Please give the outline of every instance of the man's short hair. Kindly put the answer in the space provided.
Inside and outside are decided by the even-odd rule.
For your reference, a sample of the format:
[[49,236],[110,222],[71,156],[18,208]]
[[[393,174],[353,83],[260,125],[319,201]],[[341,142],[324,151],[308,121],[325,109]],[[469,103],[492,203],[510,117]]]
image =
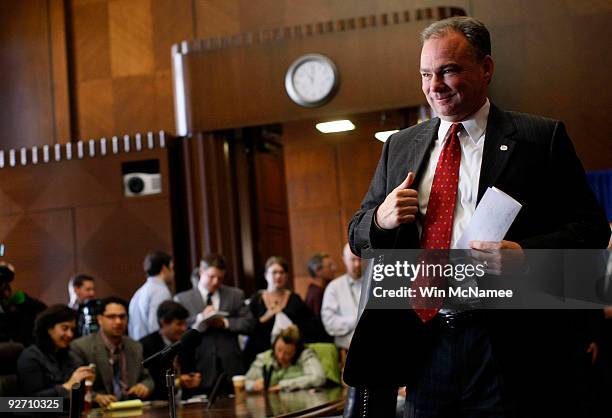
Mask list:
[[144,260],[143,265],[144,270],[148,277],[157,276],[161,271],[164,266],[169,268],[172,258],[170,255],[162,251],[155,251],[148,254],[147,255]]
[[220,254],[215,253],[211,253],[204,256],[201,260],[200,264],[200,268],[206,269],[211,267],[215,267],[222,271],[226,271],[226,262],[224,257]]
[[100,309],[98,313],[101,315],[103,315],[108,304],[117,304],[121,305],[125,308],[126,312],[127,313],[129,309],[127,301],[119,297],[115,296],[110,296],[105,298],[101,299],[100,304]]
[[78,288],[82,287],[85,281],[95,281],[93,277],[88,275],[83,274],[80,274],[73,276],[70,280],[71,285],[74,287],[78,287]]
[[189,316],[189,312],[181,304],[171,300],[167,300],[160,304],[157,310],[157,316],[158,322],[161,326],[162,321],[169,323],[175,320],[186,320]]
[[309,260],[307,265],[308,271],[311,277],[316,277],[317,273],[323,266],[323,260],[330,257],[330,255],[326,253],[315,253]]
[[456,32],[462,34],[468,41],[473,48],[477,59],[482,60],[486,56],[491,54],[491,43],[489,31],[481,21],[470,17],[460,16],[456,16],[434,22],[421,32],[421,39],[423,43],[430,38],[440,38],[449,34],[449,32]]

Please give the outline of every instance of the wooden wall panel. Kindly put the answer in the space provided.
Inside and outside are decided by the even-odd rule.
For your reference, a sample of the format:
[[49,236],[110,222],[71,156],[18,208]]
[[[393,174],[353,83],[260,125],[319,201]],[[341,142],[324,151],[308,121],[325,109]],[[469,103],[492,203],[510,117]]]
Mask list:
[[154,60],[151,7],[151,0],[110,0],[108,5],[109,29],[111,49],[111,76],[116,77],[144,75],[154,72]]
[[77,208],[75,212],[75,225],[77,248],[77,261],[76,270],[80,272],[90,272],[95,275],[98,295],[114,294],[129,299],[146,278],[142,266],[142,261],[147,253],[154,250],[161,250],[172,254],[172,247],[170,223],[171,216],[167,199],[143,197],[124,202],[106,205]]
[[81,2],[74,1],[70,3],[72,17],[71,22],[73,41],[71,52],[74,56],[75,74],[77,83],[103,78],[111,77],[110,37],[109,32],[109,19],[108,8],[105,1]]
[[[54,87],[58,88],[58,94],[65,94],[66,83],[59,82],[54,86],[52,55],[56,51],[61,58],[60,51],[56,50],[56,40],[51,34],[51,28],[56,29],[55,25],[59,19],[57,15],[56,3],[45,0],[33,0],[31,1],[6,1],[0,2],[0,73],[0,107],[2,111],[0,118],[0,149],[16,148],[44,144],[52,144],[58,141],[58,134],[56,130]],[[66,135],[65,125],[61,125],[60,134]],[[62,28],[57,28],[60,36]],[[58,95],[58,105],[62,100]],[[57,111],[61,112],[66,110],[58,108]],[[57,120],[62,123],[61,117]]]
[[120,106],[113,106],[113,119],[116,132],[124,132],[128,133],[141,131],[146,127],[156,126],[157,122],[156,93],[155,73],[146,75],[114,78],[112,82],[113,99],[114,103],[121,104]]
[[339,275],[344,269],[342,262],[342,249],[348,238],[348,224],[366,192],[379,159],[383,144],[374,138],[374,132],[405,127],[413,122],[417,111],[413,110],[377,112],[347,116],[357,126],[354,131],[336,134],[321,134],[313,127],[320,119],[284,123],[282,140],[285,146],[285,166],[287,181],[293,264],[295,275],[295,288],[304,296],[308,276],[306,264],[311,255],[317,252],[326,252],[332,255],[337,265]]
[[[148,251],[158,249],[173,252],[173,245],[170,183],[167,150],[160,147],[160,139],[154,138],[154,149],[136,150],[134,137],[129,152],[125,149],[123,137],[116,154],[112,154],[112,145],[108,143],[106,156],[100,156],[100,144],[96,142],[96,156],[89,156],[89,144],[84,144],[85,157],[78,159],[78,145],[72,146],[72,160],[66,159],[66,147],[61,147],[61,162],[54,161],[54,153],[51,149],[51,161],[45,163],[40,154],[38,164],[30,164],[0,168],[0,240],[6,247],[6,259],[14,264],[20,273],[22,289],[48,303],[65,302],[67,281],[71,275],[77,272],[90,274],[99,279],[98,293],[101,297],[113,293],[128,299],[143,280],[141,262]],[[163,192],[154,196],[124,197],[122,163],[150,159],[159,160]]]
[[114,129],[114,104],[112,79],[108,78],[99,79],[84,81],[78,84],[76,102],[78,111],[78,129],[75,134],[79,139],[99,138],[114,135],[119,132]]
[[153,130],[174,131],[174,118],[172,84],[170,69],[172,44],[194,37],[193,0],[100,0],[96,1],[72,1],[70,5],[73,18],[74,41],[70,47],[74,59],[76,71],[75,95],[77,99],[74,111],[76,131],[74,138],[109,137],[117,134]]
[[0,241],[6,245],[6,258],[16,267],[16,278],[13,286],[15,290],[23,290],[48,304],[57,303],[66,303],[68,299],[67,288],[68,279],[75,273],[74,257],[75,252],[73,212],[70,208],[36,213],[27,213],[0,217]]

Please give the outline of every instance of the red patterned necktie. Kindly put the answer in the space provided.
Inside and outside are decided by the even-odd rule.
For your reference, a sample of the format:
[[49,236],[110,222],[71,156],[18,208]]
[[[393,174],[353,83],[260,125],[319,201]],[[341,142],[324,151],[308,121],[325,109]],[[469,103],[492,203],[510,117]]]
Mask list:
[[[427,250],[441,250],[450,248],[452,232],[454,211],[455,207],[458,187],[461,155],[461,148],[458,134],[463,125],[454,123],[451,127],[450,135],[444,145],[438,160],[435,171],[426,213],[422,228],[421,241],[421,248]],[[437,314],[439,307],[428,307],[421,309],[415,309],[416,313],[423,322],[427,322]],[[421,287],[427,287],[440,282],[439,278],[418,277],[415,281],[415,285]],[[436,254],[426,258],[426,263],[441,262],[443,258]],[[428,305],[437,305],[437,301],[441,307],[441,300],[432,300]]]

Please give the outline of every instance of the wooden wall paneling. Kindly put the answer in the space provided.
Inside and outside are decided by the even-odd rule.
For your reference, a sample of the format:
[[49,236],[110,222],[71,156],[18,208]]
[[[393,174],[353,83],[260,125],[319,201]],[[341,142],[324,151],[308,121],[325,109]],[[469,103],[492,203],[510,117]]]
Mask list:
[[108,6],[105,1],[91,2],[83,2],[71,1],[70,8],[72,18],[71,22],[73,37],[72,51],[74,59],[76,81],[79,83],[90,80],[111,78],[111,72],[109,17]]
[[290,266],[290,277],[293,272],[291,248],[291,238],[287,197],[287,188],[285,170],[284,152],[282,144],[272,140],[266,139],[265,134],[255,142],[253,154],[253,165],[256,187],[254,191],[254,198],[257,203],[257,213],[255,219],[257,234],[256,240],[257,244],[256,264],[259,268],[258,278],[262,277],[266,260],[271,256],[281,256],[286,259]]
[[153,47],[156,71],[170,70],[171,66],[171,46],[179,41],[197,38],[195,34],[195,28],[194,7],[193,0],[151,0],[150,8],[152,17],[153,36]]
[[2,68],[0,75],[0,104],[3,110],[0,119],[2,129],[0,133],[0,149],[26,147],[45,143],[52,144],[56,141],[52,68],[50,47],[53,43],[50,34],[50,22],[51,16],[48,2],[44,0],[34,0],[29,2],[13,1],[0,2],[0,43],[4,46],[0,51],[0,64]]
[[115,126],[123,132],[135,132],[144,131],[157,128],[157,123],[158,119],[156,111],[156,81],[155,74],[148,74],[139,76],[117,77],[112,79],[113,104],[113,121]]
[[143,196],[112,204],[77,208],[75,214],[76,240],[78,244],[77,251],[77,271],[92,274],[96,279],[97,292],[100,296],[117,295],[129,299],[146,278],[142,266],[142,261],[147,253],[154,250],[161,250],[172,254],[171,225],[171,216],[168,198],[148,197]]
[[69,142],[72,136],[71,127],[70,93],[69,78],[69,74],[67,50],[67,31],[64,0],[49,0],[49,7],[50,35],[51,41],[50,45],[51,53],[51,71],[53,82],[52,88],[53,100],[54,136],[56,143],[64,143]]
[[[196,52],[190,61],[192,77],[191,100],[195,103],[193,115],[193,131],[204,131],[270,123],[308,118],[418,105],[422,102],[418,71],[419,44],[418,33],[431,21],[422,20],[388,26],[284,39],[275,42],[253,43],[241,48],[232,47]],[[291,102],[284,89],[284,75],[291,62],[301,55],[309,52],[318,52],[328,56],[335,61],[340,71],[341,83],[337,96],[329,103],[317,109],[305,109]],[[396,54],[400,50],[405,53]]]
[[151,11],[151,0],[111,1],[108,4],[110,47],[111,75],[115,77],[145,75],[152,74],[155,64],[153,46],[153,29]]
[[219,37],[217,36],[236,34],[242,31],[239,12],[240,6],[238,0],[194,0],[195,18],[195,37],[200,38]]
[[115,105],[115,101],[113,97],[113,81],[109,78],[89,80],[79,83],[77,89],[77,99],[76,99],[78,119],[76,137],[83,139],[104,137],[116,133],[114,120],[113,118]]
[[234,285],[238,285],[243,275],[241,263],[241,249],[238,222],[237,203],[234,196],[234,188],[235,180],[232,175],[231,160],[229,153],[230,148],[227,138],[211,133],[199,135],[186,141],[192,142],[191,146],[184,148],[187,152],[184,156],[186,162],[189,166],[189,178],[187,188],[190,194],[187,198],[193,204],[192,220],[190,220],[193,245],[199,250],[198,257],[211,252],[221,253],[226,257],[228,264],[228,276],[226,283]]
[[68,278],[75,273],[74,258],[75,254],[74,221],[72,208],[34,213],[25,213],[0,217],[0,242],[5,244],[5,259],[14,265],[16,270],[16,276],[13,286],[13,290],[22,290],[34,297],[39,298],[47,304],[60,303],[66,303],[68,299],[67,288]]

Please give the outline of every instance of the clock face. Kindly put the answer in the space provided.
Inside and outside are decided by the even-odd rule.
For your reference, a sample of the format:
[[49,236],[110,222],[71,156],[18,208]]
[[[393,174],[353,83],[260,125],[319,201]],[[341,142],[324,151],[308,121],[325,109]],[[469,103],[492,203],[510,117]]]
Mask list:
[[290,66],[285,79],[285,84],[287,92],[292,100],[299,105],[307,107],[313,107],[321,105],[328,101],[333,95],[338,83],[338,72],[333,62],[327,57],[317,54],[310,54],[302,57],[297,60]]

